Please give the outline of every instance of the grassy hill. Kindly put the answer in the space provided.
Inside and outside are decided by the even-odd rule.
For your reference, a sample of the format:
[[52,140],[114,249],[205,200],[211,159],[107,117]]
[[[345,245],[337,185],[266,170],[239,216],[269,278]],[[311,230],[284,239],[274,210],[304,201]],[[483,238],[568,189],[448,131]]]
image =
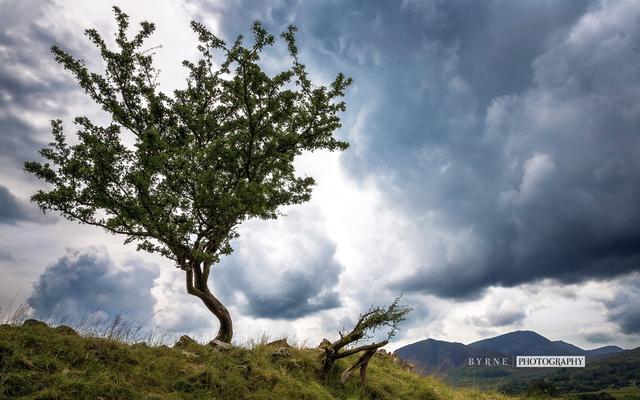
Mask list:
[[82,337],[70,329],[49,327],[44,324],[30,324],[26,326],[0,325],[0,399],[38,399],[42,400],[85,399],[103,400],[118,399],[368,399],[421,399],[428,400],[461,399],[517,399],[498,394],[470,389],[455,389],[432,377],[422,377],[401,367],[391,355],[377,354],[370,363],[366,385],[361,385],[357,379],[351,378],[344,387],[339,382],[339,374],[352,360],[342,360],[328,378],[319,373],[318,350],[292,347],[282,350],[282,346],[263,344],[220,350],[208,346],[190,343],[172,347],[140,344],[130,345],[118,341],[96,337]]

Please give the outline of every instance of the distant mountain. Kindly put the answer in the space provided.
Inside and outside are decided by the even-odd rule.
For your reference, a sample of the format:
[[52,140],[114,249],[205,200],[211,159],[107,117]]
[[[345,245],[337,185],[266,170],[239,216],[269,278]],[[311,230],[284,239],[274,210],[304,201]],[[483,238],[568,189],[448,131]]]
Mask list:
[[[561,340],[551,342],[559,349],[563,349],[563,350],[568,352],[567,355],[577,354],[581,355],[588,352],[572,344],[565,342]],[[618,347],[616,346],[610,346],[613,347]]]
[[564,342],[553,342],[533,331],[516,331],[495,337],[474,342],[467,346],[479,352],[493,351],[499,353],[509,356],[520,355],[585,355],[585,351],[577,347]]
[[515,331],[509,333],[471,343],[467,345],[460,343],[456,343],[432,339],[427,339],[399,348],[394,352],[399,356],[415,365],[426,372],[436,371],[447,373],[452,370],[467,365],[469,358],[504,357],[510,358],[519,355],[583,355],[591,358],[608,356],[625,350],[617,346],[606,346],[591,350],[585,350],[579,347],[561,340],[552,341],[533,331]]
[[618,346],[614,346],[608,345],[610,346],[605,346],[598,348],[590,350],[587,350],[587,355],[592,357],[605,356],[606,356],[626,351],[624,349]]
[[552,342],[567,351],[567,355],[571,355],[571,351],[578,355],[584,355],[591,358],[606,356],[618,353],[625,351],[624,349],[618,346],[612,345],[605,346],[594,349],[588,350],[584,350],[576,346],[558,339],[558,341]]
[[394,352],[402,358],[411,362],[425,372],[445,371],[462,366],[467,362],[468,358],[474,356],[472,350],[467,346],[461,343],[455,343],[431,339],[427,339],[403,347]]

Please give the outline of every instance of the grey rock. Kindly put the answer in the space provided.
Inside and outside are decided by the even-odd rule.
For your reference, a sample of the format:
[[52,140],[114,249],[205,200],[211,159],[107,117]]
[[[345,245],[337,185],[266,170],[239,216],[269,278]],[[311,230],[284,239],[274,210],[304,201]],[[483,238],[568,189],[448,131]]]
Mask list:
[[44,322],[39,320],[33,319],[28,319],[24,321],[23,326],[26,327],[47,327],[48,329],[48,325]]
[[78,336],[78,335],[77,331],[70,327],[66,325],[60,325],[56,327],[55,326],[55,330],[60,333],[66,335]]
[[271,355],[274,358],[283,358],[287,357],[291,355],[289,348],[285,347],[280,347],[273,351]]
[[182,347],[186,347],[192,345],[196,345],[197,343],[196,341],[187,335],[182,335],[179,339],[174,345],[173,347],[181,348]]
[[215,339],[211,341],[207,344],[207,345],[219,350],[223,350],[226,351],[231,349],[232,345],[228,343]]

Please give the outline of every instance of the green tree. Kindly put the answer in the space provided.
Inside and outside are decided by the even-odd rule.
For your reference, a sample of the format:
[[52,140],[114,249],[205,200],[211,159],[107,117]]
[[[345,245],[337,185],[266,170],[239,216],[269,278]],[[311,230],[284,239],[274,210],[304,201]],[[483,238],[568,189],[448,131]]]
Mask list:
[[55,46],[51,48],[56,60],[72,73],[82,88],[112,118],[108,126],[101,126],[82,116],[74,119],[77,130],[77,144],[68,144],[61,120],[52,121],[53,142],[39,152],[45,160],[25,163],[25,169],[51,185],[50,190],[40,190],[31,197],[44,211],[55,210],[70,220],[99,227],[125,237],[125,243],[137,243],[138,250],[158,253],[170,259],[185,272],[187,292],[199,298],[221,323],[216,339],[230,343],[233,333],[232,320],[227,309],[212,293],[208,284],[212,267],[224,256],[232,252],[231,241],[238,236],[237,226],[249,218],[276,219],[281,206],[309,201],[314,178],[296,176],[293,159],[304,151],[346,149],[348,144],[332,136],[341,125],[339,114],[345,110],[345,103],[340,100],[351,80],[340,73],[328,87],[312,83],[303,64],[299,62],[295,36],[296,28],[291,26],[281,35],[292,61],[290,68],[274,75],[268,75],[260,65],[261,52],[276,41],[257,21],[252,28],[254,44],[245,48],[242,35],[229,46],[200,23],[193,21],[191,27],[198,37],[199,60],[182,62],[188,72],[185,87],[170,96],[160,91],[157,82],[158,71],[153,65],[153,49],[143,49],[145,41],[155,29],[154,23],[142,22],[140,30],[132,37],[127,34],[130,19],[119,8],[113,7],[118,28],[115,36],[116,48],[111,48],[94,28],[84,32],[99,51],[104,65],[104,73],[90,72],[84,62]]

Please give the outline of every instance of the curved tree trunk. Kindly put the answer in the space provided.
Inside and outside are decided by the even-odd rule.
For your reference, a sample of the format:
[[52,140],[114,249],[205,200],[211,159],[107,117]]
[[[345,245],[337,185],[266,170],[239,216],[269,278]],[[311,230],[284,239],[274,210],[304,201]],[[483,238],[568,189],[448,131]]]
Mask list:
[[193,264],[183,268],[186,272],[186,278],[187,292],[199,298],[204,304],[218,319],[220,324],[218,332],[214,340],[218,340],[227,343],[231,342],[233,335],[233,329],[232,320],[229,312],[225,306],[212,294],[208,287],[208,277],[210,270],[211,264],[205,264],[202,266],[199,264]]
[[230,343],[232,339],[233,333],[232,320],[230,314],[225,306],[207,289],[203,296],[198,296],[205,305],[217,318],[220,324],[218,332],[214,340],[219,340],[226,343]]

